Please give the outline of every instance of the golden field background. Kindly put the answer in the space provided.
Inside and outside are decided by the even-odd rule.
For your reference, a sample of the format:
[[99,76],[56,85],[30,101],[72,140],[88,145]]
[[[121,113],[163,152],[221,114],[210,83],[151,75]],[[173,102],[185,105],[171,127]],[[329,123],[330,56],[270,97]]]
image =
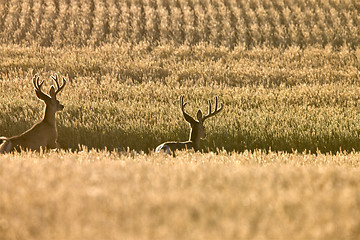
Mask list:
[[358,1],[338,0],[214,0],[126,0],[119,1],[110,0],[2,0],[0,6],[0,29],[2,41],[6,43],[37,44],[43,46],[97,46],[107,43],[114,43],[123,42],[135,44],[146,42],[153,44],[173,44],[177,45],[188,44],[192,45],[204,42],[231,48],[238,46],[254,47],[261,45],[278,47],[318,45],[322,47],[328,45],[338,47],[347,44],[354,48],[359,45],[359,14],[360,6]]
[[44,90],[51,85],[50,75],[57,72],[69,79],[69,83],[58,99],[66,106],[65,111],[58,114],[57,121],[60,145],[66,149],[77,149],[80,144],[90,148],[123,150],[128,148],[132,150],[149,152],[165,140],[187,140],[189,132],[189,126],[184,120],[179,109],[179,96],[185,93],[185,101],[189,102],[188,112],[194,116],[198,108],[207,111],[207,99],[213,100],[217,96],[226,106],[220,114],[206,122],[207,138],[202,141],[204,151],[222,149],[229,151],[238,151],[260,149],[292,152],[294,150],[301,152],[306,150],[328,152],[360,150],[358,138],[360,129],[359,112],[359,50],[353,51],[345,47],[338,51],[329,48],[321,49],[310,47],[304,50],[294,47],[285,50],[266,48],[259,48],[248,50],[240,48],[233,50],[206,45],[176,47],[172,45],[154,46],[150,51],[148,45],[127,46],[107,45],[93,49],[89,47],[63,49],[35,47],[2,46],[3,60],[0,64],[2,71],[0,110],[3,114],[0,117],[0,135],[10,136],[26,130],[42,116],[44,105],[35,97],[31,79],[36,72],[46,81]]
[[[31,80],[35,73],[46,81],[43,89],[49,89],[51,74],[57,73],[70,81],[58,97],[66,108],[57,114],[58,138],[61,148],[58,152],[4,154],[0,158],[0,239],[359,239],[359,183],[360,83],[359,16],[360,5],[357,1],[333,0],[314,1],[296,0],[202,0],[113,1],[109,0],[3,0],[0,4],[0,136],[12,136],[25,131],[42,117],[44,104],[35,97]],[[218,96],[225,106],[222,112],[205,123],[207,137],[202,142],[203,153],[179,152],[176,158],[152,152],[157,145],[168,140],[184,140],[188,138],[189,127],[182,117],[178,106],[180,94],[185,94],[188,112],[194,115],[199,107],[206,112],[208,100]]]

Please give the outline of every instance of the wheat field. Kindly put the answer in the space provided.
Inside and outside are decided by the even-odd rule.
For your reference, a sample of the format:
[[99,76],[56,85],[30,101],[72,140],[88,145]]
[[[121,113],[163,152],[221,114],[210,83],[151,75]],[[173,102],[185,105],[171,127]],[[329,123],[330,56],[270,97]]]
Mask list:
[[[359,177],[360,93],[360,5],[358,1],[335,0],[75,0],[0,0],[0,136],[12,136],[22,133],[43,117],[44,105],[34,94],[32,79],[36,73],[45,81],[43,89],[47,91],[51,84],[50,75],[57,73],[69,81],[57,98],[66,108],[57,114],[58,141],[61,147],[58,151],[9,153],[0,156],[0,239],[15,240],[142,239],[360,239],[360,181]],[[207,110],[207,101],[218,97],[225,109],[205,123],[207,137],[201,141],[201,152],[177,152],[175,157],[154,153],[154,147],[167,140],[186,141],[190,130],[179,109],[179,96],[185,94],[188,113],[194,116],[198,109]]]
[[199,154],[179,153],[177,158],[158,154],[140,155],[133,152],[122,153],[84,149],[78,153],[64,152],[39,154],[29,153],[2,156],[0,166],[1,210],[0,223],[0,236],[4,239],[183,239],[357,239],[359,235],[359,153],[331,155],[290,154],[258,151],[240,153]]

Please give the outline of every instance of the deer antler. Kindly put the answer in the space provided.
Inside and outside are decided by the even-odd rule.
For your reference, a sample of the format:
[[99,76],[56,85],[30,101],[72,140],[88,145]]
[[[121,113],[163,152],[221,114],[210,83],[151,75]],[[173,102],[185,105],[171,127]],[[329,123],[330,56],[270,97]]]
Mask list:
[[218,104],[218,99],[216,95],[215,102],[215,109],[212,113],[211,102],[212,101],[208,100],[209,109],[208,110],[208,114],[203,117],[202,120],[203,121],[208,118],[215,115],[220,112],[223,108],[223,103],[220,104],[220,108],[219,109],[217,108]]
[[52,76],[51,74],[51,78],[53,79],[57,86],[57,91],[56,89],[55,95],[59,93],[64,87],[66,85],[66,81],[64,77],[61,79],[63,79],[63,83],[60,87],[58,80],[58,76],[56,73],[55,76]]
[[41,81],[40,83],[39,76],[35,75],[33,78],[33,82],[35,91],[37,95],[40,99],[44,100],[44,101],[50,98],[48,95],[42,92],[41,88],[44,82],[45,81]]
[[186,121],[190,123],[191,124],[195,123],[196,122],[190,115],[186,113],[184,109],[187,103],[185,102],[184,104],[184,96],[183,93],[180,97],[180,108]]

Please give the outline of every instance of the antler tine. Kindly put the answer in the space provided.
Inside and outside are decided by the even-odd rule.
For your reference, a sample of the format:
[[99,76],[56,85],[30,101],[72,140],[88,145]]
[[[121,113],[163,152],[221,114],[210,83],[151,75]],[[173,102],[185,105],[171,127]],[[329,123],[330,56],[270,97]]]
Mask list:
[[36,94],[38,97],[39,98],[45,101],[45,100],[49,99],[49,96],[46,94],[42,92],[41,88],[44,82],[44,80],[40,82],[39,77],[38,75],[34,75],[33,80],[34,87]]
[[55,78],[52,74],[51,77],[54,81],[56,83],[57,89],[55,93],[56,94],[60,92],[64,87],[66,83],[66,81],[64,77],[61,79],[63,79],[63,83],[60,87],[58,80],[58,76],[59,75],[55,74]]
[[209,99],[208,102],[209,106],[209,110],[207,115],[203,117],[202,121],[203,121],[208,118],[215,115],[220,112],[223,108],[223,103],[220,104],[220,108],[218,110],[218,98],[216,95],[215,100],[215,109],[212,113],[211,105],[211,101]]
[[180,108],[183,112],[183,99],[184,95],[181,95],[180,98]]
[[180,98],[180,107],[183,113],[184,112],[186,111],[184,109],[187,104],[187,102],[184,103],[184,95],[181,95]]
[[35,75],[33,78],[33,82],[34,84],[35,90],[42,92],[41,88],[44,82],[45,81],[41,81],[41,83],[38,82],[40,82],[39,80],[39,76]]
[[217,110],[218,101],[218,97],[216,95],[215,100],[215,110]]
[[184,104],[184,96],[183,93],[180,97],[180,107],[184,117],[186,121],[190,123],[191,124],[195,123],[196,122],[190,115],[185,112],[185,109],[184,109],[187,103],[186,101]]
[[56,84],[58,89],[60,87],[58,81],[58,76],[56,73],[55,76],[51,75],[51,77],[54,81]]
[[[212,101],[208,100],[208,106],[209,106],[208,110],[208,114],[206,115],[210,115],[212,111],[211,108],[212,110],[211,106],[211,102]],[[215,107],[215,109],[216,109],[216,108]]]

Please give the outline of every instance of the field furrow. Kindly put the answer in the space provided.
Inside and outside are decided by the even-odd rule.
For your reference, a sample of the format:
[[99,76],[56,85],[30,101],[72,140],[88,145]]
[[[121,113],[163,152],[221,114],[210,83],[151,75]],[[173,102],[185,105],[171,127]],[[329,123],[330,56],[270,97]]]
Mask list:
[[[298,0],[293,2],[277,0],[261,1],[222,0],[216,1],[185,0],[169,1],[132,1],[94,0],[90,1],[78,0],[65,1],[25,0],[12,0],[2,3],[0,14],[0,31],[2,43],[9,42],[24,44],[31,44],[37,42],[42,46],[62,46],[68,44],[75,46],[96,46],[122,42],[131,40],[134,45],[143,42],[155,45],[161,42],[192,45],[204,42],[226,47],[244,46],[251,48],[258,46],[279,47],[298,46],[303,48],[307,46],[324,46],[328,45],[338,48],[345,44],[353,48],[359,47],[359,11],[356,2],[312,1]],[[63,31],[71,35],[71,39],[53,37]]]

